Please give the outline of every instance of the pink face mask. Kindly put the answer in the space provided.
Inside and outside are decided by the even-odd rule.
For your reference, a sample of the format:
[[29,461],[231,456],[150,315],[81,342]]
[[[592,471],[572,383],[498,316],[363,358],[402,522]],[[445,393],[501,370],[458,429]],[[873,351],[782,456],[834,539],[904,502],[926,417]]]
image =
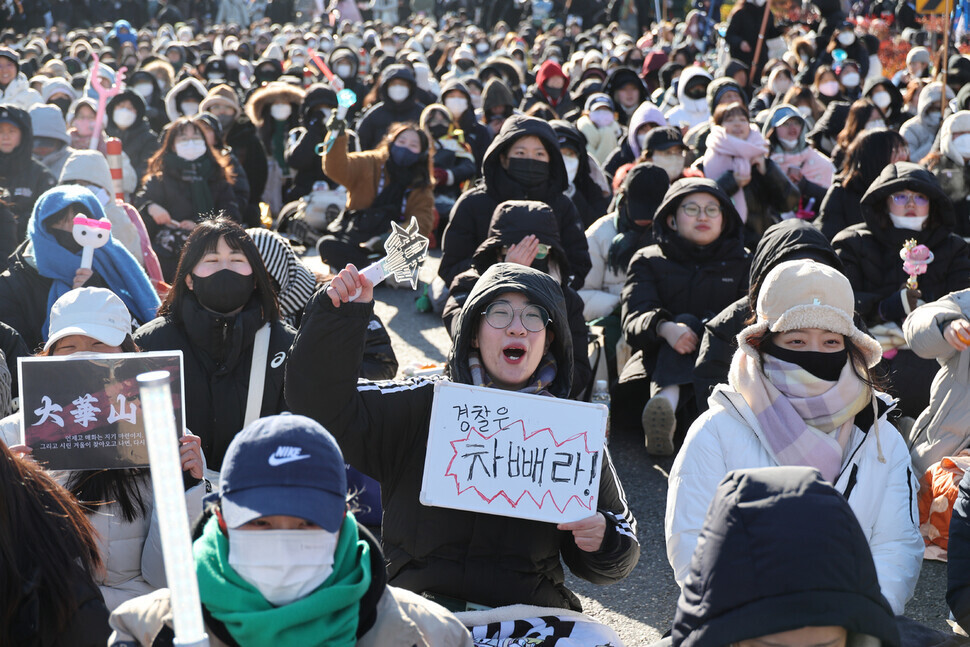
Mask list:
[[79,135],[83,137],[89,137],[93,135],[94,125],[94,119],[79,118],[74,120],[73,125],[76,129]]

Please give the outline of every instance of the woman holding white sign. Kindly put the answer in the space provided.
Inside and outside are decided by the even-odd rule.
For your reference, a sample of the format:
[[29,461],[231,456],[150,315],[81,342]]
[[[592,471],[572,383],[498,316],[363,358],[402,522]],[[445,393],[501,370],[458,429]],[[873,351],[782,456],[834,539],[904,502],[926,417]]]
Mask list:
[[[601,584],[618,581],[631,572],[639,557],[636,524],[605,447],[603,451],[597,513],[577,522],[557,524],[428,506],[419,503],[435,380],[420,378],[399,382],[356,382],[368,318],[373,309],[373,285],[349,265],[309,302],[288,363],[287,399],[293,410],[321,421],[336,437],[349,463],[381,482],[384,503],[383,538],[390,584],[422,593],[454,610],[522,604],[581,611],[580,600],[564,585],[563,560],[577,576]],[[454,382],[524,393],[566,398],[572,381],[572,343],[562,291],[554,277],[518,264],[498,263],[486,270],[468,296],[454,326],[455,337],[448,363],[448,374]],[[353,303],[349,302],[357,289],[362,293]]]
[[[98,551],[105,568],[94,576],[110,612],[124,601],[166,586],[159,529],[153,515],[152,483],[147,469],[53,471],[50,475],[67,489],[84,509],[96,533]],[[100,288],[78,288],[70,291],[56,301],[51,311],[49,340],[40,355],[61,357],[83,352],[112,354],[138,351],[130,335],[131,318],[121,299],[108,290]],[[204,462],[199,437],[186,433],[181,439],[181,454],[189,518],[193,519],[201,514],[205,483],[202,479]],[[21,414],[16,413],[0,421],[0,438],[15,454],[30,455],[31,447],[20,444]],[[70,407],[64,406],[64,415]]]

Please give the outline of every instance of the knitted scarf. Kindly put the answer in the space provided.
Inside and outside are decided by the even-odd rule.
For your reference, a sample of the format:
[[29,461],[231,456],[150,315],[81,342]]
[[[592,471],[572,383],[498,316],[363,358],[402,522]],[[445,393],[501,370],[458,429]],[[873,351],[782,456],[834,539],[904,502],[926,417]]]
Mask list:
[[[557,369],[557,362],[550,351],[544,355],[528,384],[516,392],[531,394],[553,397],[547,388],[556,377]],[[495,384],[482,365],[478,351],[470,350],[468,357],[468,364],[474,386],[495,388]]]
[[209,181],[218,167],[207,153],[198,159],[193,161],[186,160],[173,153],[166,153],[164,159],[165,171],[174,175],[180,180],[188,185],[190,195],[196,214],[208,213],[214,210],[215,204],[209,185]]
[[[713,125],[706,141],[706,150],[703,160],[704,177],[715,179],[728,171],[733,171],[736,176],[751,177],[752,160],[767,155],[769,149],[766,141],[755,127],[751,125],[747,139],[743,140],[728,134],[722,126]],[[748,213],[743,188],[730,197],[741,217],[742,222],[746,222]]]
[[319,645],[350,647],[356,645],[359,620],[359,603],[371,583],[370,547],[358,534],[356,522],[352,514],[348,512],[341,527],[332,574],[318,589],[305,597],[283,606],[273,607],[257,589],[244,580],[233,570],[228,561],[228,539],[219,528],[218,519],[214,514],[206,523],[202,536],[194,542],[193,548],[201,600],[213,617],[224,624],[231,635],[240,645],[272,645],[276,647]]
[[[145,271],[123,245],[110,238],[108,243],[94,252],[92,268],[105,282],[109,289],[120,297],[135,320],[140,323],[146,323],[155,318],[160,301]],[[47,315],[41,332],[44,340],[48,338],[50,309],[58,298],[72,289],[75,275],[81,264],[81,252],[74,253],[59,244],[50,232],[33,215],[28,224],[27,236],[30,243],[27,253],[33,260],[40,275],[53,280],[48,294]]]
[[744,399],[754,413],[767,441],[769,450],[781,465],[799,465],[816,468],[828,482],[834,483],[840,473],[844,452],[850,439],[854,417],[872,400],[872,391],[854,373],[850,360],[846,362],[838,380],[834,382],[820,379],[799,366],[764,354],[762,370],[757,359],[740,348],[734,355],[729,375],[729,383]]

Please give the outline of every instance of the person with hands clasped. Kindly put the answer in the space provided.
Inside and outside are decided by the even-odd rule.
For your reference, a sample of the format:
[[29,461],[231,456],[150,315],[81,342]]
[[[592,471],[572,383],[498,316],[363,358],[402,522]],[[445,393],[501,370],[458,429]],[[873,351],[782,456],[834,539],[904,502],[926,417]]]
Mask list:
[[[165,586],[165,576],[157,517],[153,515],[152,483],[148,469],[118,469],[114,470],[51,472],[51,477],[66,488],[84,509],[87,517],[96,532],[98,550],[105,569],[94,577],[109,611],[127,600]],[[110,291],[102,288],[84,287],[69,291],[59,298],[51,308],[49,336],[40,356],[67,356],[82,352],[109,353],[138,352],[131,335],[131,318],[122,300]],[[205,464],[199,437],[187,432],[179,440],[188,516],[191,521],[200,514],[206,487],[203,478]],[[19,443],[22,420],[18,412],[0,421],[0,440],[16,454],[29,457],[32,448]],[[106,383],[122,376],[105,374]]]
[[[970,250],[964,240],[953,232],[954,225],[953,206],[934,176],[923,167],[909,162],[896,162],[885,167],[863,196],[861,203],[864,222],[847,228],[837,235],[832,242],[855,292],[856,309],[872,333],[884,345],[883,365],[889,376],[891,393],[899,398],[902,414],[915,418],[927,407],[929,395],[929,387],[939,367],[936,362],[920,358],[907,348],[901,327],[908,314],[922,301],[934,300],[954,292],[970,287]],[[907,277],[899,254],[905,242],[911,239],[929,248],[934,259],[926,265],[926,272],[918,277],[919,291],[906,288]]]
[[[607,450],[604,446],[597,513],[576,523],[555,524],[420,505],[419,501],[436,377],[374,383],[356,380],[367,322],[373,307],[373,285],[349,265],[309,302],[288,363],[287,400],[294,412],[314,417],[332,431],[350,464],[381,481],[384,506],[383,541],[388,563],[389,583],[424,595],[454,610],[522,604],[580,611],[580,600],[564,585],[563,560],[578,577],[603,585],[628,576],[640,556],[635,524]],[[568,329],[563,295],[558,280],[541,271],[511,263],[496,263],[484,271],[457,316],[446,378],[461,383],[553,397],[567,397],[572,379],[572,339]]]

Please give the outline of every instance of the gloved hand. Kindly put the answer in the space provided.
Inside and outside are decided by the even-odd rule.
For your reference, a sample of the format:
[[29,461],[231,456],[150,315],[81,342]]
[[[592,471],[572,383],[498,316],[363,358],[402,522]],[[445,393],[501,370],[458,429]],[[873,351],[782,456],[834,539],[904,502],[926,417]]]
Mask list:
[[885,321],[901,324],[906,318],[909,312],[916,308],[920,304],[921,292],[918,290],[903,289],[893,293],[879,303],[878,312],[881,318]]
[[345,120],[337,117],[337,114],[335,110],[326,122],[326,126],[329,133],[333,133],[336,138],[338,136],[346,130],[347,124]]
[[443,186],[447,186],[448,182],[448,173],[445,169],[438,167],[434,167],[433,172],[434,177],[436,185]]

